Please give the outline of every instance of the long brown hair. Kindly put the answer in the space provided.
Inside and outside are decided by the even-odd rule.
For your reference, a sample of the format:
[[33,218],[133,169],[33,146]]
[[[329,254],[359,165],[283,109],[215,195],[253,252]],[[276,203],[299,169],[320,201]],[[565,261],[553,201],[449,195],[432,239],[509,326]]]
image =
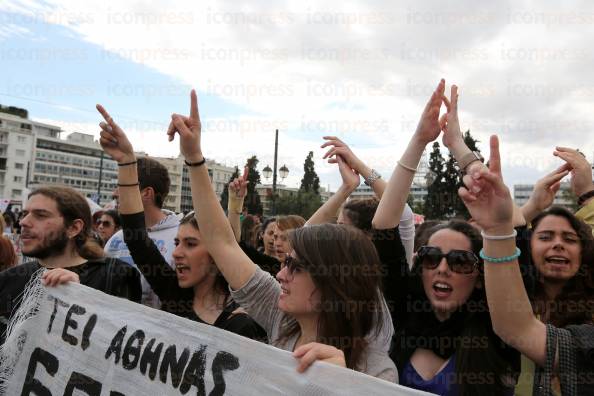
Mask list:
[[[216,276],[214,285],[214,289],[221,295],[225,296],[224,305],[226,305],[230,297],[230,293],[228,283],[216,265],[211,266],[211,271],[214,271]],[[183,225],[188,225],[192,226],[195,230],[200,231],[198,223],[195,216],[195,212],[191,210],[191,212],[184,216],[180,222],[180,226]]]
[[28,199],[35,195],[42,195],[55,201],[59,212],[64,217],[64,226],[67,227],[71,226],[75,220],[80,219],[83,223],[83,228],[75,237],[75,249],[80,256],[88,260],[98,259],[104,257],[104,251],[93,237],[92,230],[92,219],[90,207],[85,197],[75,190],[69,187],[53,186],[47,186],[38,188],[29,194]]
[[17,256],[13,245],[11,241],[4,235],[0,235],[0,271],[7,269],[17,264]]
[[535,311],[539,313],[550,312],[549,322],[557,327],[564,327],[571,324],[593,324],[594,308],[594,238],[591,228],[566,209],[562,207],[553,207],[538,215],[532,222],[532,226],[535,230],[541,221],[548,216],[556,216],[566,219],[579,238],[581,249],[581,261],[579,269],[575,276],[566,282],[561,292],[552,303],[547,301],[541,282],[537,282],[533,304]]
[[[319,318],[317,332],[317,341],[333,346],[344,351],[347,367],[354,369],[365,370],[362,360],[367,344],[366,336],[377,336],[380,332],[383,324],[382,301],[380,293],[379,258],[373,244],[363,232],[351,226],[325,224],[294,229],[289,234],[290,243],[304,268],[310,275],[317,290],[320,294]],[[299,333],[299,326],[295,323],[284,328],[281,338],[288,338]]]

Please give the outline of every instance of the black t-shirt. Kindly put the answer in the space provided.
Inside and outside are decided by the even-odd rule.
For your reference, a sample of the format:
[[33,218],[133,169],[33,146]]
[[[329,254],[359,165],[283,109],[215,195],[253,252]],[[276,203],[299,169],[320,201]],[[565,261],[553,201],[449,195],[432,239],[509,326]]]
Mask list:
[[[80,283],[84,285],[117,297],[121,297],[139,303],[142,293],[138,271],[126,263],[116,259],[100,259],[88,261],[79,265],[66,268],[78,274],[80,279]],[[27,284],[34,274],[42,267],[36,260],[0,272],[0,343],[4,342],[6,328],[13,314],[20,304],[23,292]]]
[[[194,294],[193,288],[181,288],[178,283],[176,271],[172,269],[160,253],[158,248],[148,235],[145,227],[144,212],[121,216],[123,229],[124,240],[135,263],[161,301],[161,310],[198,322],[205,323],[196,313],[193,308]],[[213,324],[213,326],[256,340],[267,340],[266,333],[251,317],[244,313],[232,314],[240,306],[229,297],[226,307]]]

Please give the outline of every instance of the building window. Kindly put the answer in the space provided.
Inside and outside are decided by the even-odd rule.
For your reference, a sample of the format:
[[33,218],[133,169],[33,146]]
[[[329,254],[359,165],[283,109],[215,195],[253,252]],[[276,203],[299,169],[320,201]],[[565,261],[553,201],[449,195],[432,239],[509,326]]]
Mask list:
[[23,182],[23,177],[21,176],[14,176],[13,181],[16,182],[20,183]]
[[16,155],[18,156],[22,156],[21,157],[25,155],[25,150],[19,149],[16,150]]
[[24,169],[24,164],[22,163],[15,163],[15,169]]
[[18,136],[17,139],[18,143],[26,143],[27,140],[26,137],[22,136]]
[[13,189],[12,192],[12,198],[21,198],[22,194],[22,190],[18,189]]

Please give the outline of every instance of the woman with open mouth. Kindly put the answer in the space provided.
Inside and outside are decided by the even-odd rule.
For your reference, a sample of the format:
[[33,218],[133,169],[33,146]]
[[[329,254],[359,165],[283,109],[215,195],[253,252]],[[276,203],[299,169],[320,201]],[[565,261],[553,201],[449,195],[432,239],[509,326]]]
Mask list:
[[[531,230],[525,225],[517,228],[516,246],[522,251],[519,260],[526,289],[536,317],[545,324],[561,328],[571,325],[580,325],[594,322],[594,239],[591,228],[594,223],[594,184],[592,180],[591,166],[586,159],[578,150],[558,146],[553,154],[567,162],[560,167],[546,175],[537,182],[529,201],[521,208],[525,222],[532,225]],[[575,215],[563,207],[554,206],[550,208],[560,187],[561,179],[571,173],[571,189],[577,198],[581,208]],[[527,357],[522,356],[523,374],[520,378],[517,390],[528,394],[533,386],[534,366]],[[555,377],[552,387],[560,392],[560,382]]]
[[[414,259],[413,270],[409,272],[406,264],[391,269],[394,280],[399,286],[400,294],[395,303],[398,308],[394,319],[395,333],[391,356],[399,370],[401,385],[442,395],[512,395],[519,368],[519,353],[504,344],[492,329],[483,286],[482,263],[478,255],[482,246],[479,231],[465,221],[450,221],[427,230]],[[372,223],[375,229],[390,229],[398,224],[423,150],[444,131],[444,143],[457,121],[457,88],[452,86],[451,103],[444,94],[445,81],[441,80],[424,110],[416,131],[396,166],[374,216]],[[447,113],[440,119],[439,114],[442,103],[446,103]]]
[[173,253],[175,270],[171,268],[162,256],[154,242],[148,236],[145,225],[141,194],[139,189],[135,155],[132,147],[125,134],[109,115],[101,105],[97,108],[106,120],[100,124],[102,130],[100,142],[103,148],[118,164],[120,210],[124,232],[124,238],[134,261],[161,301],[163,310],[198,322],[211,325],[253,339],[266,340],[266,333],[250,316],[246,314],[230,296],[227,282],[218,270],[204,243],[205,234],[200,230],[192,212],[181,220],[175,242],[176,247]]
[[[513,205],[511,195],[502,178],[498,138],[491,136],[491,156],[489,169],[482,170],[476,179],[484,185],[477,191],[473,191],[473,185],[465,180],[466,187],[460,189],[460,195],[472,216],[483,230],[483,247],[482,256],[485,262],[485,285],[494,331],[510,345],[514,347],[535,364],[533,395],[594,395],[594,358],[594,330],[592,314],[571,303],[564,313],[554,312],[555,305],[548,308],[548,323],[544,323],[535,315],[523,281],[518,258],[520,253],[516,243],[512,219]],[[532,240],[532,256],[539,272],[550,285],[543,290],[551,290],[553,279],[571,282],[578,277],[574,269],[592,265],[592,232],[587,225],[578,222],[566,213],[554,210],[537,217],[534,233],[536,240]],[[592,287],[592,278],[586,278],[582,286]],[[587,290],[572,290],[577,296],[587,294]],[[571,324],[554,325],[552,320],[562,320]],[[557,290],[566,288],[562,281]],[[571,313],[576,315],[573,319]]]
[[389,381],[396,381],[397,372],[387,353],[391,335],[383,331],[390,322],[389,313],[384,310],[379,285],[379,259],[372,243],[362,232],[353,228],[330,224],[296,229],[288,233],[288,245],[292,249],[286,257],[276,279],[258,267],[241,249],[212,188],[201,148],[201,130],[196,94],[192,90],[190,117],[173,114],[168,133],[171,141],[177,133],[180,137],[180,149],[188,166],[194,206],[199,227],[205,236],[204,243],[231,288],[233,297],[266,331],[271,345],[293,352],[300,362],[299,370],[304,370],[316,359],[342,363],[352,369]]

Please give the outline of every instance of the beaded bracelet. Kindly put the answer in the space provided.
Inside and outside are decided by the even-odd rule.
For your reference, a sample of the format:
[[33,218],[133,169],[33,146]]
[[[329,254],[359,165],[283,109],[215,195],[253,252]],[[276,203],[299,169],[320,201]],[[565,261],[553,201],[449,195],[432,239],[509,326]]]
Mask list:
[[514,254],[509,256],[495,258],[493,257],[486,256],[483,249],[480,250],[479,255],[483,260],[488,262],[495,263],[504,263],[513,261],[519,258],[521,254],[521,250],[520,249],[516,247],[516,250]]

